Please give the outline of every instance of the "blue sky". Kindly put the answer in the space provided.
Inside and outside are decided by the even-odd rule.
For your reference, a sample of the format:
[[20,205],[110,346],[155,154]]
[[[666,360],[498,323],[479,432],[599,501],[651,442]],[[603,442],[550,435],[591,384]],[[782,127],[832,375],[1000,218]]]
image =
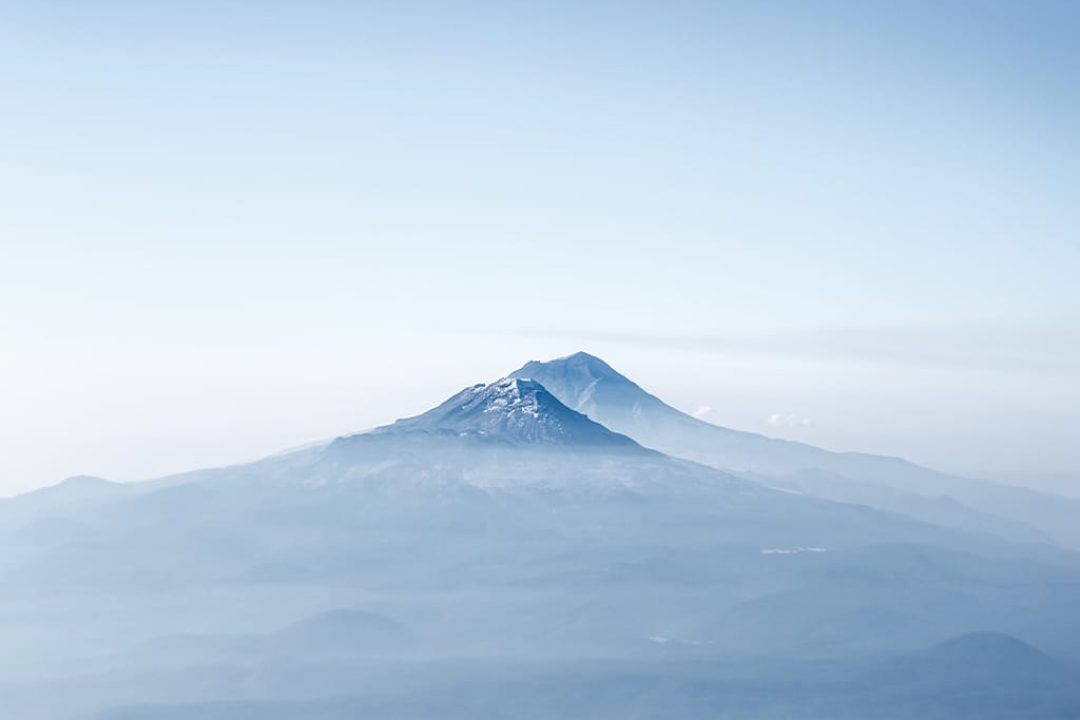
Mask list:
[[[1080,10],[1075,3],[911,2],[644,3],[76,2],[0,2],[0,244],[0,391],[9,398],[0,413],[0,493],[87,471],[128,479],[247,457],[413,412],[465,384],[506,372],[527,359],[592,349],[688,410],[702,409],[715,422],[836,447],[899,454],[947,469],[1013,479],[1024,474],[1080,476],[1080,389],[1080,139]],[[813,419],[809,424],[768,423],[776,416]]]

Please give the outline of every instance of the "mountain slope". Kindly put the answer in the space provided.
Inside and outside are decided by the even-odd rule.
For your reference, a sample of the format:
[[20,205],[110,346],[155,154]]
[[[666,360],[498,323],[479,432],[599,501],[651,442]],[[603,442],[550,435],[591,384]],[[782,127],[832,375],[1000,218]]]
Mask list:
[[[537,380],[565,404],[615,431],[630,436],[645,446],[725,470],[770,476],[781,484],[839,501],[864,503],[890,511],[911,513],[930,522],[943,523],[970,531],[991,531],[1008,538],[1032,541],[1046,536],[1073,548],[1080,547],[1080,501],[1047,495],[1030,490],[943,474],[897,458],[858,453],[836,453],[801,443],[772,438],[713,425],[680,412],[649,393],[598,358],[583,352],[546,362],[530,361],[509,376]],[[951,508],[937,501],[947,496],[958,502]]]

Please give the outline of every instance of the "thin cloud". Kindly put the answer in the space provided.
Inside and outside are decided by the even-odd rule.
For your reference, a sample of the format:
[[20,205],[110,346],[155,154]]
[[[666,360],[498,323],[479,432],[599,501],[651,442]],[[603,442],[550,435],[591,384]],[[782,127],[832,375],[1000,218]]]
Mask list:
[[587,331],[554,331],[539,329],[499,330],[500,335],[568,340],[580,343],[610,342],[649,347],[733,354],[827,360],[935,368],[951,368],[997,372],[1046,374],[1071,376],[1080,374],[1080,329],[1079,321],[1075,326],[1028,326],[990,327],[970,325],[883,328],[839,328],[740,335],[684,335]]
[[810,417],[796,414],[775,413],[766,418],[766,424],[773,426],[794,428],[797,427],[812,427],[814,423]]

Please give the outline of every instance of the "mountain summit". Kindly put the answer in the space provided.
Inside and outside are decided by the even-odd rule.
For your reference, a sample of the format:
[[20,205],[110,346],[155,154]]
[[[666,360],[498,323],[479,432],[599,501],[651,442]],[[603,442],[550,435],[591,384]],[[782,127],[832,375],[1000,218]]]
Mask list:
[[467,436],[521,443],[584,447],[638,448],[637,443],[625,436],[611,431],[581,413],[567,407],[539,382],[533,379],[509,377],[487,384],[479,384],[464,389],[430,411],[372,431],[379,434],[418,432]]
[[698,422],[670,407],[615,370],[602,359],[584,352],[578,352],[571,355],[546,362],[531,361],[509,375],[515,378],[531,378],[539,382],[567,406],[586,415],[609,428],[633,436],[632,432],[641,431],[644,423],[649,425],[662,418],[682,424],[687,420]]

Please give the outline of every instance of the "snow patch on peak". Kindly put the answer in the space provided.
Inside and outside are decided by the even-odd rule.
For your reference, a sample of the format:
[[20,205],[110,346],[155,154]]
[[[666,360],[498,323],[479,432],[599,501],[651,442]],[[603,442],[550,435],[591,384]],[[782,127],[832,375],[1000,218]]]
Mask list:
[[476,386],[473,402],[481,405],[483,413],[504,413],[508,414],[519,413],[535,418],[540,416],[541,394],[547,391],[539,384],[532,380],[513,378],[504,378],[487,385]]

